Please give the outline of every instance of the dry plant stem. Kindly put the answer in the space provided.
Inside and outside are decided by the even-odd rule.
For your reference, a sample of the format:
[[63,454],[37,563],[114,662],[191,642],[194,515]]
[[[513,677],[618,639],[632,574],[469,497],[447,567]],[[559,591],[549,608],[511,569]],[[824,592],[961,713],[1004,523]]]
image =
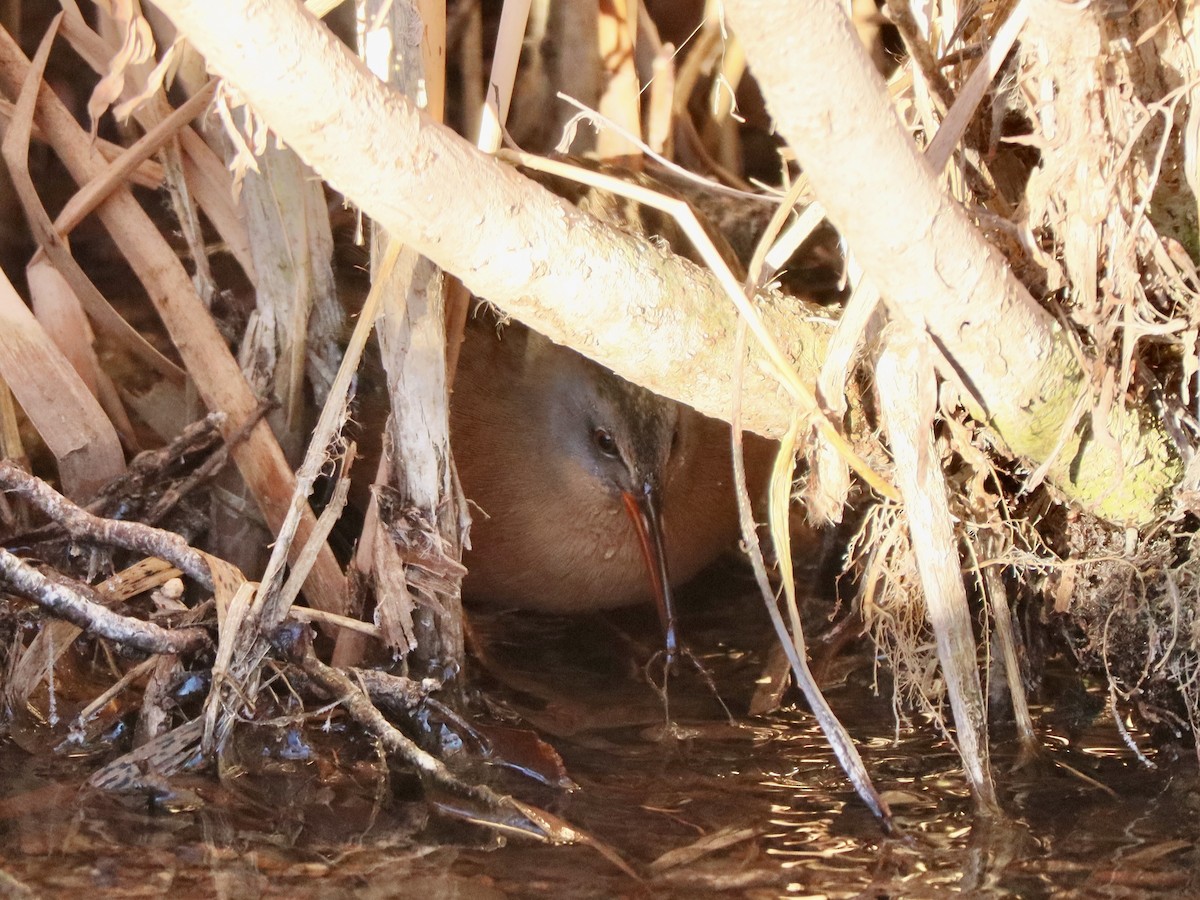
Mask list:
[[170,562],[207,589],[213,590],[213,578],[205,558],[177,534],[138,523],[97,517],[69,501],[39,479],[25,472],[9,461],[0,460],[0,489],[23,497],[64,528],[72,537],[134,551]]
[[149,678],[142,695],[138,718],[134,731],[134,746],[140,746],[168,732],[175,704],[172,694],[173,687],[178,684],[183,667],[180,659],[172,654],[153,659]]
[[31,600],[52,613],[91,633],[147,653],[164,654],[193,654],[209,644],[207,634],[198,628],[175,631],[164,629],[152,623],[120,615],[89,599],[83,591],[60,581],[52,581],[40,572],[5,549],[0,548],[0,582],[11,591]]
[[976,648],[943,474],[931,431],[938,398],[929,348],[922,349],[923,336],[915,338],[894,327],[876,367],[876,382],[890,446],[894,456],[897,481],[903,493],[909,530],[922,584],[928,617],[936,638],[938,656],[956,726],[957,745],[973,795],[981,813],[1000,814],[990,768],[985,705],[976,662]]
[[299,607],[293,606],[288,613],[288,618],[305,623],[314,623],[320,626],[331,626],[337,629],[348,629],[360,633],[369,638],[380,639],[380,631],[378,627],[370,623],[346,616],[340,616],[305,607]]
[[[505,0],[502,10],[491,75],[487,88],[480,130],[476,143],[483,152],[493,153],[501,146],[504,124],[506,122],[530,8],[530,0]],[[391,232],[391,227],[387,222],[377,219]]]
[[[635,65],[634,49],[637,38],[637,9],[642,0],[611,0],[600,5],[597,31],[601,63],[606,78],[597,107],[601,113],[619,123],[629,132],[640,135],[641,123],[639,83]],[[620,159],[636,167],[640,167],[640,149],[612,131],[602,131],[597,139],[597,153],[600,159]]]
[[[338,365],[337,341],[344,331],[344,310],[337,300],[332,265],[333,241],[324,191],[307,166],[288,148],[267,145],[257,159],[257,171],[247,171],[241,187],[240,204],[248,233],[252,236],[252,254],[258,278],[255,287],[255,307],[237,353],[243,370],[257,394],[276,397],[279,407],[269,419],[289,459],[298,460],[311,425],[306,415],[308,385],[319,399],[324,396],[330,375]],[[235,118],[246,129],[244,110],[239,110]]]
[[722,194],[749,202],[773,206],[777,206],[780,199],[775,195],[761,193],[752,186],[734,187],[716,181],[680,166],[663,155],[655,153],[648,144],[640,141],[634,132],[629,132],[616,122],[604,116],[575,98],[561,92],[556,97],[579,111],[570,124],[574,126],[576,119],[587,119],[598,129],[608,129],[619,131],[625,139],[638,144],[640,151],[679,178],[693,182],[716,194]]
[[155,154],[183,128],[205,110],[216,94],[217,80],[212,78],[201,90],[144,135],[114,160],[105,175],[89,183],[73,196],[55,219],[54,226],[60,235],[65,237],[108,196],[117,185],[123,184],[141,164]]
[[151,670],[163,660],[172,660],[177,659],[172,655],[167,655],[159,658],[150,658],[143,661],[129,670],[119,679],[97,696],[82,709],[75,718],[74,724],[75,728],[82,728],[100,710],[125,689],[149,674]]
[[[174,252],[126,188],[118,190],[97,210],[108,231],[121,236],[120,246],[153,301],[207,407],[227,413],[224,432],[227,439],[238,430],[242,422],[256,414],[257,402]],[[286,514],[295,478],[267,424],[258,424],[243,443],[232,448],[234,459],[271,527],[277,529]],[[102,174],[107,164],[53,92],[43,86],[38,96],[37,117],[61,159],[77,182],[84,183]],[[322,552],[309,583],[309,602],[328,611],[341,612],[347,596],[345,579],[331,551]],[[0,35],[0,86],[11,95],[19,92],[29,66],[19,48],[6,33]],[[302,537],[310,533],[316,518],[308,511],[299,526]]]
[[1034,727],[1021,677],[1021,672],[1007,591],[1002,577],[994,566],[989,566],[981,572],[982,581],[991,609],[991,614],[998,645],[1000,650],[1007,684],[1013,708],[1013,713],[1020,750],[1020,761],[1031,759],[1042,750]]
[[647,143],[653,152],[660,155],[667,152],[671,134],[675,86],[672,48],[660,48],[654,59],[647,106]]
[[423,26],[420,46],[426,111],[436,120],[444,121],[446,77],[447,27],[445,0],[416,0],[418,16]]
[[742,154],[738,131],[738,117],[734,116],[736,92],[746,70],[746,62],[743,49],[735,34],[725,38],[719,68],[710,90],[709,109],[710,114],[704,123],[703,138],[723,169],[741,175]]
[[180,143],[185,151],[183,162],[186,181],[207,217],[217,231],[231,255],[235,258],[252,285],[257,286],[257,277],[248,233],[240,210],[235,203],[232,195],[230,174],[222,162],[206,144],[204,139],[190,127],[179,132]]
[[[422,521],[422,530],[436,538],[437,553],[456,562],[459,555],[453,484],[451,480],[444,318],[440,272],[410,249],[401,250],[393,277],[389,278],[377,326],[382,358],[388,379],[390,414],[387,421],[390,470],[384,482],[397,488],[405,504],[411,506]],[[390,584],[393,589],[378,592],[376,617],[388,644],[394,648],[415,649],[414,619],[415,595],[407,576],[408,566],[421,564],[398,545],[396,553],[372,553],[373,574],[381,586]],[[432,598],[426,606],[443,611],[435,623],[440,648],[421,646],[421,652],[435,652],[456,660],[462,660],[461,604],[457,586]],[[401,565],[403,572],[384,573],[382,567]],[[375,528],[384,528],[386,523],[374,517]],[[377,537],[366,536],[380,549]]]
[[1018,34],[1028,19],[1031,0],[1020,0],[986,49],[983,57],[959,92],[932,141],[926,149],[926,157],[938,171],[943,168],[965,132],[966,128],[1016,40]]
[[379,308],[381,288],[380,281],[385,280],[395,262],[395,254],[391,254],[383,262],[362,309],[309,442],[305,457],[296,476],[296,488],[288,514],[280,528],[277,542],[254,600],[254,619],[258,624],[251,634],[241,635],[239,666],[244,664],[248,673],[257,665],[248,661],[259,657],[262,651],[260,636],[270,633],[281,623],[291,607],[293,595],[285,589],[284,574],[288,557],[294,557],[289,548],[296,537],[300,518],[308,508],[307,498],[327,459],[327,450],[341,432],[348,416],[348,396]]
[[[451,479],[447,382],[446,326],[443,279],[438,269],[409,248],[397,249],[396,242],[376,227],[372,236],[373,288],[382,292],[375,324],[388,391],[389,411],[379,470],[379,482],[397,490],[441,555],[456,564],[459,558],[455,491]],[[377,586],[375,619],[388,646],[394,650],[414,651],[427,662],[443,657],[461,664],[463,657],[461,606],[458,583],[447,581],[445,591],[432,592],[420,602],[408,574],[422,563],[411,551],[380,533],[390,525],[378,515],[378,498],[372,497],[361,543]],[[419,96],[422,84],[443,75],[424,71],[425,52],[418,52],[407,35],[423,33],[408,21],[414,13],[395,6],[379,27],[389,29],[389,52],[382,58],[367,56],[368,64],[409,97]],[[336,648],[336,663],[359,663],[358,654],[348,645],[358,637],[349,635]],[[429,633],[418,633],[413,627],[422,619],[415,615],[419,608],[438,610]],[[383,272],[390,259],[391,274]],[[364,558],[355,559],[361,569]]]
[[[164,0],[158,5],[202,52],[213,68],[231,79],[279,134],[337,189],[347,194],[391,234],[463,280],[471,291],[492,301],[552,339],[576,347],[622,375],[716,417],[729,419],[733,336],[736,317],[715,278],[686,261],[584,215],[506,167],[486,157],[415,110],[412,105],[371,78],[326,31],[286,0],[269,0],[249,6],[229,0],[202,3]],[[797,315],[797,300],[765,293],[757,299],[769,330],[801,372],[814,376],[828,325]],[[766,434],[779,434],[788,426],[772,376],[759,370],[757,351],[747,373],[744,419],[747,428]],[[334,135],[356,134],[353,148]],[[588,292],[577,290],[583,272],[588,273]],[[260,77],[263,67],[290,77]]]
[[[803,631],[798,622],[793,634],[789,634],[768,578],[747,487],[738,402],[743,366],[737,366],[734,371],[735,389],[732,426],[734,477],[742,532],[758,586],[779,642],[789,661],[794,676],[839,763],[861,799],[878,819],[885,832],[892,832],[893,825],[889,806],[876,790],[852,740],[828,704],[815,681],[809,668]],[[735,351],[741,359],[745,357],[747,327],[743,323],[739,327],[735,342]]]
[[[983,61],[973,72],[925,152],[925,158],[937,172],[943,170],[1027,17],[1029,3],[1023,0],[1005,22],[988,48]],[[860,278],[842,314],[822,367],[818,384],[821,399],[837,419],[847,410],[845,389],[855,355],[866,336],[880,299],[878,290],[869,279]],[[816,452],[813,483],[807,499],[810,519],[838,521],[850,486],[845,464],[827,445],[822,444]],[[772,248],[767,257],[767,272],[772,273],[782,266],[824,214],[824,207],[814,201]],[[1042,465],[1048,466],[1061,448],[1057,445]],[[801,225],[811,219],[811,225],[802,230]],[[904,5],[888,3],[890,8]]]
[[99,404],[70,362],[39,323],[4,274],[0,271],[0,373],[58,463],[59,475],[64,488],[80,500],[88,499],[108,480],[124,470],[124,456],[115,430]]
[[923,33],[910,5],[904,0],[887,0],[886,5],[890,18],[902,37],[904,44],[917,71],[932,91],[942,108],[939,112],[944,113],[953,103],[953,93],[936,60],[927,36]]
[[[815,191],[862,266],[886,299],[893,315],[930,334],[957,369],[972,395],[962,398],[975,415],[988,423],[1015,454],[1040,462],[1050,457],[1085,376],[1056,321],[1035,303],[998,254],[973,227],[962,209],[940,190],[933,169],[922,160],[891,105],[884,85],[872,66],[837,0],[814,0],[801,4],[775,4],[758,0],[732,0],[726,5],[781,133],[789,140]],[[1121,447],[1126,477],[1114,480],[1111,450],[1078,429],[1050,469],[1050,478],[1070,497],[1099,516],[1130,524],[1147,523],[1180,474],[1180,465],[1162,428],[1147,416],[1114,405],[1105,424]]]
[[[133,172],[129,173],[129,181],[139,186],[156,189],[162,186],[163,173],[161,165],[153,161],[143,161]],[[96,146],[103,156],[111,162],[128,152],[128,148],[112,143],[101,138],[96,138]],[[16,105],[6,99],[0,99],[0,120],[11,120]],[[45,136],[36,124],[32,130],[32,138],[37,141],[45,141]]]

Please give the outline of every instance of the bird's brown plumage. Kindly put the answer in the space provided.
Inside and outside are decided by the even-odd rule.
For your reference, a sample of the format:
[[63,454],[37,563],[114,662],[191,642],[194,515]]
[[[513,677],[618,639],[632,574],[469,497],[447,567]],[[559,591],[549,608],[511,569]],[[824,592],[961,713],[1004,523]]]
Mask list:
[[[464,493],[474,506],[464,594],[470,600],[567,613],[615,607],[649,599],[653,592],[636,531],[623,505],[622,491],[637,492],[646,478],[653,481],[662,513],[671,582],[686,582],[734,541],[738,530],[727,426],[631,384],[580,355],[514,325],[500,333],[486,321],[469,325],[451,404],[451,440]],[[601,433],[611,438],[618,455],[610,456],[598,443]]]

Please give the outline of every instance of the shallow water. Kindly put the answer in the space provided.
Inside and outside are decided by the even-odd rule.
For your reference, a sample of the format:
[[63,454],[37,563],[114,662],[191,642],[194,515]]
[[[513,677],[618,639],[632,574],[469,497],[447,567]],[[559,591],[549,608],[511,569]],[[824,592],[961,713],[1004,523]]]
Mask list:
[[[889,700],[872,694],[872,661],[864,655],[842,659],[826,696],[857,741],[877,786],[890,802],[901,834],[886,838],[850,789],[807,711],[793,708],[769,716],[725,718],[702,679],[684,672],[670,683],[674,733],[664,738],[662,703],[632,661],[654,630],[653,619],[636,615],[565,623],[523,617],[486,625],[489,702],[495,712],[519,708],[544,726],[578,790],[553,789],[496,767],[474,767],[470,772],[553,812],[602,843],[636,875],[629,874],[591,845],[546,846],[452,819],[431,809],[402,773],[387,777],[368,747],[345,736],[336,716],[273,746],[251,740],[253,772],[223,781],[197,776],[175,780],[159,804],[79,790],[85,773],[68,759],[36,760],[9,740],[0,743],[0,896],[56,896],[85,889],[113,896],[465,897],[544,896],[938,897],[953,893],[987,897],[1115,897],[1200,896],[1200,790],[1195,757],[1159,758],[1153,772],[1137,761],[1110,722],[1100,718],[1069,739],[1045,724],[1043,759],[1016,772],[1010,747],[999,741],[994,762],[1008,822],[976,821],[953,750],[928,724],[895,735]],[[763,659],[762,629],[753,614],[716,610],[725,627],[717,633],[696,619],[687,630],[731,709],[743,709]]]

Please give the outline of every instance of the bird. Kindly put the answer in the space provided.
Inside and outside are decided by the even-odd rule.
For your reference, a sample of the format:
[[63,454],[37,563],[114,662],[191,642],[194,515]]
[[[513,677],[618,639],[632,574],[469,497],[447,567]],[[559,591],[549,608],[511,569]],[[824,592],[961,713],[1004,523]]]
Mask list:
[[[738,523],[728,425],[630,382],[575,351],[516,323],[499,329],[495,317],[485,310],[467,325],[450,407],[451,444],[463,493],[474,508],[462,595],[468,603],[499,605],[562,614],[599,611],[654,600],[661,622],[668,661],[679,651],[673,592],[735,543]],[[763,471],[762,442],[750,453],[755,480]]]
[[[674,592],[734,544],[739,531],[729,426],[628,381],[603,366],[517,322],[504,324],[487,303],[477,299],[464,333],[449,406],[451,448],[463,493],[473,510],[469,541],[464,550],[463,598],[470,606],[503,606],[561,614],[596,612],[653,600],[658,608],[668,663],[679,652]],[[637,234],[651,235],[696,262],[700,261],[676,222],[652,209],[557,177],[524,172],[588,213]],[[378,437],[387,407],[382,378],[366,377],[363,420],[376,424],[363,433],[366,466],[372,472],[379,453]],[[774,444],[746,434],[747,476],[752,498],[763,491]],[[719,233],[709,235],[736,274],[741,265]],[[639,173],[623,173],[623,177],[672,192]],[[588,168],[612,171],[590,162]]]

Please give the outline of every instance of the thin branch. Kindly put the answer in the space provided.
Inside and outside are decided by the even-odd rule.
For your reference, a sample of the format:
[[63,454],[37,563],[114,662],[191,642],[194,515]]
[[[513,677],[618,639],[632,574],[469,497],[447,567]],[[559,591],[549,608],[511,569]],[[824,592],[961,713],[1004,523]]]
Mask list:
[[86,597],[83,586],[76,587],[64,582],[53,581],[29,564],[0,547],[0,581],[13,592],[30,600],[54,614],[90,632],[144,652],[159,654],[193,654],[209,643],[207,634],[202,629],[169,630],[152,623],[120,615]]
[[95,516],[68,500],[41,480],[23,471],[11,461],[0,461],[0,489],[22,496],[64,528],[72,537],[89,540],[99,544],[114,546],[166,560],[209,590],[213,590],[213,579],[206,558],[186,542],[180,535],[140,523],[114,520]]

